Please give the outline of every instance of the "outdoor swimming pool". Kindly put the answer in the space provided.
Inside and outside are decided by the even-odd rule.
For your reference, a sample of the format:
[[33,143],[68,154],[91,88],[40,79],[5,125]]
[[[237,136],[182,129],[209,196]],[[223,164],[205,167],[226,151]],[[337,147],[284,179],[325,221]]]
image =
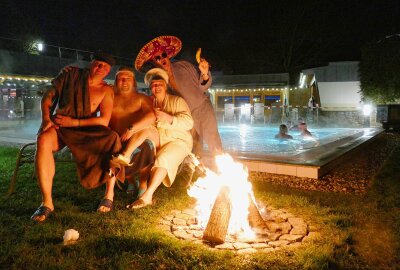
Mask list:
[[364,135],[364,129],[338,128],[308,128],[313,135],[313,138],[301,138],[299,131],[290,131],[289,134],[293,136],[293,139],[287,140],[274,138],[280,128],[276,127],[270,127],[241,124],[239,125],[219,125],[219,131],[223,142],[223,146],[225,151],[242,155],[261,156],[269,155],[284,156],[290,156],[343,139],[344,138],[356,138]]

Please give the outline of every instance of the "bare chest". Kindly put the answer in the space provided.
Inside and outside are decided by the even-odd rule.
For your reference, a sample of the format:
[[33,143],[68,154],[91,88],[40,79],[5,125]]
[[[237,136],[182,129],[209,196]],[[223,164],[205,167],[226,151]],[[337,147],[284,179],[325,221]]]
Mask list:
[[96,111],[104,98],[105,94],[105,90],[104,87],[95,87],[91,86],[93,87],[89,87],[90,106],[90,108],[92,113]]
[[114,106],[113,111],[116,111],[120,113],[121,114],[130,114],[134,113],[139,112],[141,108],[140,103],[134,100],[126,99],[115,99],[114,102]]

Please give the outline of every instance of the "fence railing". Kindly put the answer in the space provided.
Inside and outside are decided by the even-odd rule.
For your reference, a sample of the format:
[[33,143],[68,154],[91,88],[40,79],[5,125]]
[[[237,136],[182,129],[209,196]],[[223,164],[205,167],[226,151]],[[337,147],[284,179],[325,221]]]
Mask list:
[[[61,58],[66,59],[70,59],[74,61],[90,61],[91,57],[94,52],[90,51],[60,46],[45,43],[41,43],[37,41],[26,41],[18,39],[5,37],[0,37],[0,49],[26,53],[31,54],[53,57]],[[132,65],[132,60],[124,57],[113,55],[118,65]]]

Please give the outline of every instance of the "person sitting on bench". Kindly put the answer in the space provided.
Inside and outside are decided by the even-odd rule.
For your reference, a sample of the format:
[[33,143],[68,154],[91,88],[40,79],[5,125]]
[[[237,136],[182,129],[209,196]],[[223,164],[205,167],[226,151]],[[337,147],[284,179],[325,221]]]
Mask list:
[[[37,138],[37,147],[35,159],[35,164],[38,182],[42,196],[42,204],[30,218],[35,221],[41,222],[47,219],[54,210],[52,195],[53,180],[55,173],[55,164],[53,154],[67,145],[75,160],[78,177],[82,186],[88,189],[95,188],[105,183],[113,186],[114,177],[109,176],[109,162],[111,155],[120,152],[121,144],[117,133],[113,131],[108,127],[113,107],[113,89],[103,80],[108,74],[115,61],[110,55],[103,53],[96,53],[88,69],[73,68],[68,72],[61,72],[52,82],[52,86],[44,95],[41,102],[42,121]],[[107,188],[105,192],[111,192]]]

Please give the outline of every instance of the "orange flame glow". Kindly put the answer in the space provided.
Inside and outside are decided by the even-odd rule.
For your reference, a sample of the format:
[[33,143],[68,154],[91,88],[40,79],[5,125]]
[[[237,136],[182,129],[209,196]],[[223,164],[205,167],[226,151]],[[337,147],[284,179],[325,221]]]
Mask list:
[[206,176],[197,180],[194,185],[189,188],[188,193],[189,195],[197,200],[196,208],[198,223],[204,228],[206,227],[212,208],[220,190],[222,187],[227,186],[230,191],[230,196],[232,205],[230,222],[228,229],[228,233],[237,237],[255,238],[255,234],[250,227],[248,219],[249,195],[253,201],[254,197],[251,184],[248,180],[248,174],[247,167],[240,163],[234,161],[232,157],[228,154],[223,154],[215,157],[219,173],[218,174],[206,168]]

